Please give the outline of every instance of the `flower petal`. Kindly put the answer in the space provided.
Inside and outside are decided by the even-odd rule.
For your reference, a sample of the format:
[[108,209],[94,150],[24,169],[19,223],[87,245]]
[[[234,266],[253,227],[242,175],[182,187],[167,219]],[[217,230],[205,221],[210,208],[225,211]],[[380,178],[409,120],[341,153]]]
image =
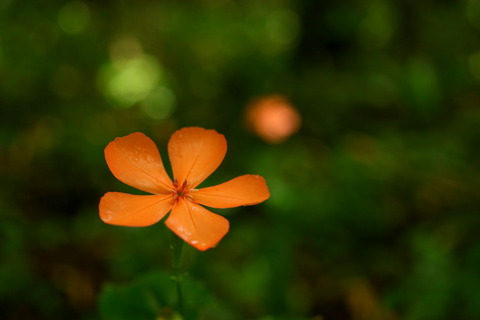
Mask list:
[[227,146],[225,137],[214,130],[208,130],[197,127],[192,127],[179,130],[174,133],[169,140],[168,149],[170,159],[174,176],[180,186],[187,180],[189,188],[194,188],[209,176],[212,172],[216,170],[225,157]]
[[152,225],[162,219],[171,209],[173,205],[173,200],[171,195],[135,195],[117,192],[108,192],[101,198],[99,206],[99,211],[101,219],[106,223],[116,225],[136,227]]
[[172,211],[165,223],[176,234],[185,241],[200,251],[206,250],[214,246],[222,239],[229,229],[229,223],[227,219],[208,210],[190,201],[180,197],[172,210]]
[[171,180],[165,170],[162,161],[159,151],[153,141],[142,133],[138,132],[117,139],[109,143],[105,149],[105,156],[108,166],[115,177],[126,184],[146,192],[166,194],[171,192],[172,184]]
[[256,175],[243,175],[221,184],[214,186],[200,189],[197,191],[191,190],[191,194],[194,202],[202,204],[210,207],[219,208],[228,208],[246,205],[253,205],[264,201],[270,197],[270,193],[265,180],[263,177]]

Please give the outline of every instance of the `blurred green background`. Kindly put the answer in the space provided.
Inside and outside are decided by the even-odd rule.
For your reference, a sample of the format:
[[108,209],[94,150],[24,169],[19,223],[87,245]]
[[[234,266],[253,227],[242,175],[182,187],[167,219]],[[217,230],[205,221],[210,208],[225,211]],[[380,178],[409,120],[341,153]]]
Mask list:
[[[136,192],[115,179],[106,166],[102,149],[113,139],[139,130],[156,141],[165,161],[168,136],[183,126],[203,126],[225,134],[230,148],[222,165],[202,186],[212,185],[248,172],[266,177],[272,197],[261,205],[216,211],[230,219],[231,230],[217,247],[201,254],[190,247],[184,253],[191,283],[185,288],[203,319],[379,319],[480,319],[480,1],[389,1],[385,0],[343,1],[274,0],[44,1],[0,0],[0,319],[167,319],[173,303],[166,280],[171,264],[168,229],[162,223],[146,228],[122,228],[101,223],[97,209],[99,198],[107,191]],[[250,103],[278,94],[301,118],[301,125],[279,141],[268,140],[254,130],[256,117],[246,117]],[[284,126],[293,116],[287,116],[275,126]]]

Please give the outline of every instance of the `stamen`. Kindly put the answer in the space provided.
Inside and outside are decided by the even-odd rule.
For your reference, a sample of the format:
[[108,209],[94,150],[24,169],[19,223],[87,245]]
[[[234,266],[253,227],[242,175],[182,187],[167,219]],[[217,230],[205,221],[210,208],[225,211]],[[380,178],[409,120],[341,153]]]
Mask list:
[[181,186],[182,187],[180,187],[177,179],[174,179],[173,184],[175,190],[172,190],[174,194],[174,200],[177,200],[179,196],[180,197],[184,197],[187,198],[187,196],[190,190],[188,188],[188,181],[186,180],[185,179]]
[[181,190],[182,192],[186,190],[188,185],[188,184],[187,180],[185,180],[182,185]]

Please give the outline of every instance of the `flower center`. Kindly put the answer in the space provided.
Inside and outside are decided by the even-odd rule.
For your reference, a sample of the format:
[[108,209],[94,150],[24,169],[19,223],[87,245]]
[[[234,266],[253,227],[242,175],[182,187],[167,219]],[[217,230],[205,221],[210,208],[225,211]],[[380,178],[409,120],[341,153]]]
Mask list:
[[175,201],[180,197],[182,197],[186,199],[191,201],[193,200],[192,195],[188,194],[190,193],[190,189],[188,187],[188,182],[186,179],[180,186],[177,180],[176,179],[173,181],[174,193],[173,197]]

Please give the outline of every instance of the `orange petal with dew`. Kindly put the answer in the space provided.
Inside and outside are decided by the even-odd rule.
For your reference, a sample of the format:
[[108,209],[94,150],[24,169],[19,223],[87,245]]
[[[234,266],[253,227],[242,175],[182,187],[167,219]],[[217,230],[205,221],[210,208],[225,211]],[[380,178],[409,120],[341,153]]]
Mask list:
[[188,188],[194,188],[207,178],[212,172],[216,170],[223,160],[225,156],[227,148],[225,137],[214,130],[208,130],[197,127],[190,127],[177,130],[171,137],[168,144],[168,150],[174,176],[180,186],[187,180]]
[[123,137],[117,138],[113,141],[109,143],[105,149],[105,156],[108,166],[115,177],[126,184],[146,192],[166,194],[171,192],[172,184],[171,180],[165,170],[163,164],[159,151],[153,141],[142,133],[137,132]]
[[99,211],[102,221],[109,224],[134,227],[149,226],[161,220],[172,208],[173,204],[173,200],[171,195],[135,195],[117,192],[108,192],[101,198],[99,206]]
[[219,185],[200,189],[197,191],[192,190],[191,193],[194,202],[202,204],[210,207],[219,208],[228,208],[240,206],[257,204],[264,201],[270,197],[269,189],[264,178],[257,175],[243,175]]
[[206,250],[216,245],[225,235],[229,229],[229,224],[228,220],[221,216],[211,212],[203,207],[183,198],[179,198],[172,211],[165,223],[172,231],[185,241],[200,251]]

